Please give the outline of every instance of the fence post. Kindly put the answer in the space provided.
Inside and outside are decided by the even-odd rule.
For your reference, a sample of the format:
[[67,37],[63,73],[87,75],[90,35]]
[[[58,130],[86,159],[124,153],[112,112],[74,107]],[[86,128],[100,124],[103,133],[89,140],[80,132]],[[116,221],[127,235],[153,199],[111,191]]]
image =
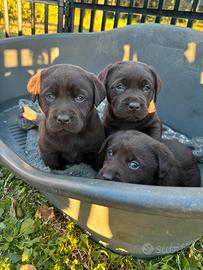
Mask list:
[[9,17],[8,8],[8,4],[7,0],[3,0],[4,14],[4,18],[5,32],[5,36],[8,37],[10,36],[9,23]]
[[22,36],[22,4],[21,0],[17,0],[17,12],[18,16],[17,14],[18,20],[18,35],[21,36]]
[[35,4],[34,0],[31,0],[30,4],[31,12],[31,32],[33,36],[35,33]]
[[58,0],[58,24],[57,31],[58,33],[63,32],[63,23],[64,7],[64,0]]
[[75,11],[74,4],[74,0],[67,0],[66,3],[65,18],[66,18],[65,23],[65,31],[68,32],[73,32],[74,30],[74,15]]

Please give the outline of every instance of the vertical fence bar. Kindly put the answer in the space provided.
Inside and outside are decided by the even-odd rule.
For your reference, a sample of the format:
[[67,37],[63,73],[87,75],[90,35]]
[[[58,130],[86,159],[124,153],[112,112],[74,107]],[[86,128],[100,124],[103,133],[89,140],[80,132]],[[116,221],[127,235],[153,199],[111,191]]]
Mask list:
[[[120,13],[119,11],[116,11],[115,16],[113,28],[117,28],[119,19]],[[116,7],[119,7],[120,5],[120,0],[117,0],[116,3]]]
[[83,32],[83,28],[84,14],[84,9],[81,8],[80,11],[80,18],[78,31],[81,32]]
[[[127,21],[127,25],[130,25],[132,21],[133,15],[132,13],[128,13]],[[134,0],[130,0],[129,7],[132,8],[134,3]]]
[[45,8],[44,11],[44,31],[47,35],[48,31],[48,5],[46,2],[44,8]]
[[[193,0],[192,7],[191,8],[191,12],[196,12],[197,6],[198,8],[199,0]],[[190,27],[190,29],[193,25],[193,20],[189,19],[187,25],[187,27]]]
[[187,25],[187,27],[192,28],[193,24],[193,20],[188,20]]
[[[89,32],[93,32],[94,28],[94,24],[96,11],[97,10],[93,9],[91,11],[91,16],[90,25]],[[92,5],[96,4],[97,2],[97,0],[92,0]]]
[[[141,21],[141,23],[145,23],[146,19],[146,14],[142,14]],[[147,9],[148,5],[148,0],[144,0],[144,4],[143,8],[146,9]]]
[[[79,32],[83,32],[83,26],[84,16],[85,10],[82,8],[80,8],[80,15],[79,26],[78,30]],[[84,0],[81,0],[82,5],[84,2]]]
[[68,1],[66,1],[65,6],[65,10],[64,11],[65,15],[65,19],[64,32],[67,32],[68,30],[68,23],[69,23],[68,19],[69,13],[68,15],[69,10],[69,6]]
[[[159,0],[158,9],[158,11],[161,11],[163,8],[163,3],[164,1],[163,0]],[[160,23],[161,18],[160,14],[159,16],[156,16],[155,23]]]
[[73,32],[74,30],[74,14],[75,16],[74,0],[67,0],[66,3],[66,8],[65,15],[66,13],[65,29],[66,32]]
[[59,33],[63,32],[63,22],[64,6],[64,1],[62,0],[58,0],[58,19],[57,32]]
[[[103,11],[102,21],[101,30],[101,31],[105,31],[106,21],[107,16],[107,12],[105,11]],[[104,3],[104,5],[107,5],[108,4],[108,0],[105,0]]]
[[35,4],[33,0],[30,2],[31,14],[31,32],[33,36],[35,33]]
[[21,36],[22,36],[22,4],[21,0],[17,0],[17,10],[18,24],[18,35]]
[[[175,14],[177,10],[178,12],[180,1],[181,0],[176,0],[175,2],[175,6],[173,11]],[[171,22],[172,25],[175,25],[177,20],[177,17],[172,17]]]
[[8,4],[7,0],[3,0],[4,16],[4,22],[5,32],[5,36],[8,37],[10,36],[9,23],[9,17],[8,8]]
[[70,16],[70,25],[69,32],[74,32],[74,23],[75,11],[74,4],[74,0],[71,0],[70,3],[70,14],[69,12]]

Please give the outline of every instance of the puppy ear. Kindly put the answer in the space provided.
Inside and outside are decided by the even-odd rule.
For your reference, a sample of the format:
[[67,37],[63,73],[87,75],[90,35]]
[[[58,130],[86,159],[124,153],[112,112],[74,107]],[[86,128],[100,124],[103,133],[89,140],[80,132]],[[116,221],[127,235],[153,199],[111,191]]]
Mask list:
[[91,74],[93,79],[94,89],[94,103],[97,107],[99,105],[101,101],[103,101],[106,95],[106,93],[105,88],[102,82],[93,74]]
[[170,173],[169,173],[173,167],[175,163],[176,163],[175,158],[171,151],[168,148],[168,147],[161,143],[160,142],[158,146],[157,144],[154,148],[156,149],[156,154],[158,162],[158,176],[160,179],[164,179],[168,174],[168,177],[166,178],[170,178]]
[[106,152],[106,147],[107,149],[108,144],[111,139],[113,135],[111,135],[107,137],[100,148],[99,153]]
[[33,102],[35,102],[37,97],[40,93],[41,88],[40,90],[41,76],[41,71],[38,71],[36,74],[31,77],[27,85],[27,90],[31,96]]
[[99,153],[99,167],[102,167],[105,159],[107,147],[109,143],[113,136],[114,135],[111,135],[107,137],[106,140],[105,140],[100,148]]
[[156,102],[158,93],[160,92],[161,86],[161,80],[159,76],[153,67],[149,66],[151,67],[149,67],[152,74],[154,78],[155,84],[155,89],[154,102]]
[[110,71],[113,66],[113,64],[110,64],[104,68],[98,75],[99,80],[103,82],[105,86],[107,79],[107,77]]

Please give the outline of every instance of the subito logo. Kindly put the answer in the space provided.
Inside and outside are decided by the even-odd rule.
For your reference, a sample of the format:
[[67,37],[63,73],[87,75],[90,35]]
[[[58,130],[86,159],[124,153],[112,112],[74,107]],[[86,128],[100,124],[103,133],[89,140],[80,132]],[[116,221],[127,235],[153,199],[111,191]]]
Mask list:
[[145,243],[142,247],[142,250],[145,255],[151,255],[153,253],[154,249],[153,245],[149,243]]

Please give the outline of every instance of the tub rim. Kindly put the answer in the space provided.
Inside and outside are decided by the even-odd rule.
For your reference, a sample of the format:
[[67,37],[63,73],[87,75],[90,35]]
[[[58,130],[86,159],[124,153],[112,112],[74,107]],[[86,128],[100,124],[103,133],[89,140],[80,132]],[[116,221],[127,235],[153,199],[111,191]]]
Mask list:
[[114,182],[97,179],[92,179],[81,177],[77,177],[62,175],[58,175],[41,171],[31,166],[18,156],[13,150],[0,139],[0,161],[16,175],[23,179],[29,184],[39,190],[43,190],[50,193],[57,194],[75,199],[84,200],[88,202],[124,210],[133,211],[154,215],[165,216],[177,218],[199,219],[203,219],[203,189],[200,187],[178,187],[154,186]]
[[201,35],[202,35],[202,31],[196,29],[184,27],[173,25],[168,24],[164,24],[150,23],[152,24],[136,23],[138,24],[127,25],[122,27],[116,28],[109,30],[97,32],[64,32],[49,34],[50,33],[44,34],[38,34],[27,36],[12,36],[8,38],[6,38],[0,39],[0,44],[2,44],[5,42],[11,43],[14,41],[19,41],[26,40],[50,38],[66,37],[76,36],[81,37],[81,36],[96,35],[104,35],[108,34],[108,35],[115,32],[119,32],[128,31],[131,27],[132,29],[141,28],[145,28],[158,29],[163,30],[163,28],[168,28],[168,29],[173,31],[175,29],[178,31],[188,33],[186,32],[191,33],[195,32],[200,34]]

